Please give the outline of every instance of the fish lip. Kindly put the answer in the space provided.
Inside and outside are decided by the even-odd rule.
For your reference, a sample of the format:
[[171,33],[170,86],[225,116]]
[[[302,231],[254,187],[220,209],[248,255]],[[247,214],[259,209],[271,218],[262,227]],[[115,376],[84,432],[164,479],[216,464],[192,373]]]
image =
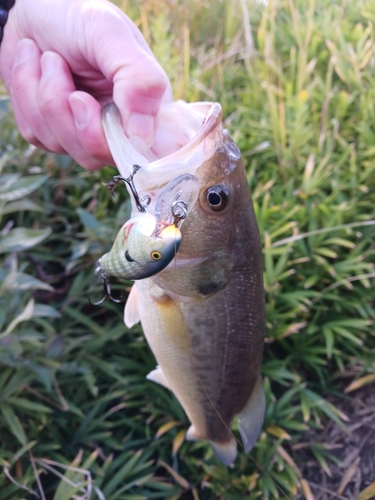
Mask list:
[[148,167],[156,168],[167,163],[172,163],[184,156],[201,144],[204,140],[216,127],[222,123],[222,109],[220,103],[208,103],[202,102],[190,105],[197,107],[208,108],[200,127],[190,141],[181,148],[173,153],[148,164]]

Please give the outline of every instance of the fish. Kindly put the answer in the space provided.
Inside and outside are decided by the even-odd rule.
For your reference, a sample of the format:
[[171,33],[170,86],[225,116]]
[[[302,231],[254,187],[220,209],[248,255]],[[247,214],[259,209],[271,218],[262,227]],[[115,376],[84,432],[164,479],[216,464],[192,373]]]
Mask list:
[[[225,465],[233,464],[237,455],[237,440],[230,429],[236,417],[245,453],[250,451],[259,437],[264,420],[265,402],[261,371],[265,326],[265,311],[261,243],[252,201],[241,153],[222,123],[222,110],[219,103],[190,103],[178,101],[163,106],[159,115],[159,141],[149,148],[126,137],[122,129],[118,111],[112,103],[103,110],[103,120],[107,129],[107,139],[119,172],[125,177],[129,175],[133,164],[140,165],[135,181],[139,195],[149,197],[148,213],[154,214],[158,198],[164,187],[177,176],[192,175],[199,181],[199,192],[181,228],[181,242],[173,259],[165,268],[153,276],[135,281],[126,303],[124,315],[125,324],[130,328],[140,321],[147,341],[156,359],[156,367],[146,378],[171,390],[183,408],[191,424],[186,434],[186,440],[209,442],[216,457]],[[136,203],[132,200],[133,217],[137,214]]]

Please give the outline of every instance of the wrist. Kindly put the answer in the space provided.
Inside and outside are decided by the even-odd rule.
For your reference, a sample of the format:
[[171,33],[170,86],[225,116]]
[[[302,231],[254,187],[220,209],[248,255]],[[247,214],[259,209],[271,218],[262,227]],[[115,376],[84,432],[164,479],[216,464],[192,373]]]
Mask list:
[[0,43],[1,43],[4,33],[4,27],[7,21],[8,17],[8,13],[10,9],[14,6],[15,2],[15,0],[0,0]]

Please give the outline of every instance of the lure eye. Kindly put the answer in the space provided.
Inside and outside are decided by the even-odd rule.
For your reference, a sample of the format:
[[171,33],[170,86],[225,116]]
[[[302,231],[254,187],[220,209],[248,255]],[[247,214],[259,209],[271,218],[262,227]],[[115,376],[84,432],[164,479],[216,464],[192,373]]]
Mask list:
[[152,251],[150,255],[153,260],[156,261],[160,260],[162,257],[162,256],[161,252],[157,251]]
[[228,192],[226,188],[222,185],[217,185],[209,188],[205,191],[204,195],[204,199],[209,208],[213,211],[218,212],[224,210],[227,205],[228,199]]

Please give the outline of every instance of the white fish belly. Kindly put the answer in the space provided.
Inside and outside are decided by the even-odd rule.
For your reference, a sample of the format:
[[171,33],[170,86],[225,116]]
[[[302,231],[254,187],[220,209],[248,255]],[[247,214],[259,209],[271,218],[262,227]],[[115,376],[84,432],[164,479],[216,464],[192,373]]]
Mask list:
[[189,419],[196,429],[196,435],[203,439],[207,437],[206,426],[201,400],[202,396],[202,389],[199,383],[199,379],[195,374],[191,354],[190,339],[179,305],[167,295],[149,279],[135,282],[140,299],[138,304],[140,317],[145,336],[167,381],[169,389],[173,392],[184,409]]

